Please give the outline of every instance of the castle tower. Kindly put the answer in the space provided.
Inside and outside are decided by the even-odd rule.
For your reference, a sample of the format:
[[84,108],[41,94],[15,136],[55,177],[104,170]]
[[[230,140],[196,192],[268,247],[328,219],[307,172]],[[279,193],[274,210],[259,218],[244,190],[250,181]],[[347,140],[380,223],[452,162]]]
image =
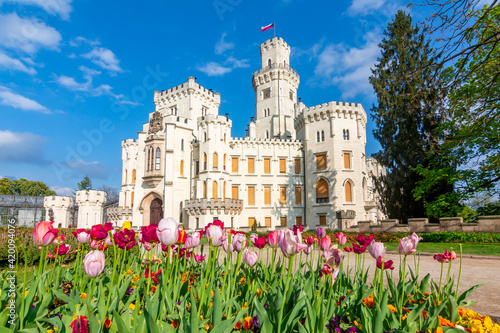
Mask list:
[[74,205],[74,200],[72,197],[62,196],[48,196],[44,198],[44,207],[46,210],[46,215],[49,220],[49,216],[53,215],[54,227],[59,228],[69,228],[71,223],[71,210]]
[[78,228],[89,228],[94,225],[101,224],[103,223],[103,206],[106,202],[107,196],[106,192],[102,191],[92,190],[85,190],[81,191],[76,191],[76,202],[79,206],[78,217]]
[[295,106],[297,98],[297,91],[300,80],[299,75],[289,66],[290,46],[281,38],[276,37],[261,44],[260,48],[261,58],[261,69],[253,73],[252,83],[255,94],[255,112],[256,138],[265,138],[295,139],[295,132],[293,119],[295,115]]

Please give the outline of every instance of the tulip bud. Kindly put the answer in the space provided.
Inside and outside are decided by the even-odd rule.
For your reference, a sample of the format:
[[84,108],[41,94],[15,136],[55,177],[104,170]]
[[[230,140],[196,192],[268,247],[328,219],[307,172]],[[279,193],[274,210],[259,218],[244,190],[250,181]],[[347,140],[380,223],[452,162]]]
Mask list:
[[258,255],[256,251],[252,251],[248,249],[246,249],[244,253],[244,259],[245,263],[251,267],[255,266],[258,260]]
[[168,217],[170,218],[165,219],[161,219],[159,223],[156,231],[157,237],[160,243],[168,246],[176,243],[179,237],[179,223],[172,218]]
[[88,252],[83,261],[84,269],[85,272],[89,277],[94,278],[98,276],[103,272],[105,265],[105,256],[103,252],[98,250]]
[[368,250],[368,251],[370,254],[374,259],[378,259],[380,257],[383,259],[385,257],[386,251],[386,247],[384,247],[384,244],[380,242],[373,242]]

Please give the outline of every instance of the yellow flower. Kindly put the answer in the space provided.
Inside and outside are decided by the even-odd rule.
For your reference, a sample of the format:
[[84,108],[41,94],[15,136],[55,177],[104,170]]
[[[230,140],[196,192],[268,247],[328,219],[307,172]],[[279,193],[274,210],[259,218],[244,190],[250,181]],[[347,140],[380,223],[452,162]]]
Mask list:
[[129,306],[129,308],[133,310],[134,312],[135,308],[135,304],[134,303],[130,303]]
[[81,299],[84,300],[86,299],[88,295],[85,293],[81,293],[80,296]]
[[124,221],[123,225],[122,226],[122,230],[128,229],[129,231],[131,228],[131,222],[129,221]]
[[257,289],[257,291],[256,291],[258,296],[260,296],[262,294],[262,290],[261,289]]
[[245,277],[242,277],[239,281],[239,282],[243,287],[245,285],[246,281]]
[[128,269],[127,271],[127,275],[128,273],[129,275],[132,274],[132,270]]

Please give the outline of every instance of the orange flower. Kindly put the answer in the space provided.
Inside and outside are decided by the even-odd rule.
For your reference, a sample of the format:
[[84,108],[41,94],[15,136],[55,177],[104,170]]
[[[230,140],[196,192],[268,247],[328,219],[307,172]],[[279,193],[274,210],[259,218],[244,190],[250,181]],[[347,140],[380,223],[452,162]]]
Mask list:
[[214,297],[215,295],[214,291],[211,291],[211,296]]
[[179,233],[177,244],[184,244],[185,242],[186,237],[185,234],[185,230],[180,228]]
[[365,305],[369,307],[372,307],[374,302],[373,296],[373,292],[369,297],[364,299],[363,301],[363,305]]
[[236,330],[240,329],[242,325],[241,322],[242,321],[238,321],[234,327],[235,331]]
[[443,333],[443,331],[441,327],[438,327],[434,333]]
[[251,329],[253,326],[253,318],[249,316],[248,316],[243,319],[243,328],[249,330],[247,329]]
[[260,296],[262,294],[262,290],[261,289],[257,289],[256,293],[257,291],[257,296]]
[[440,322],[440,326],[444,326],[455,327],[456,325],[450,321],[440,316],[438,316]]
[[109,329],[112,323],[107,316],[106,319],[104,323],[104,326]]
[[178,322],[174,320],[173,322],[172,320],[171,326],[175,328],[176,328],[180,325],[179,324]]
[[390,310],[394,313],[396,312],[396,308],[391,304],[386,305],[388,306]]

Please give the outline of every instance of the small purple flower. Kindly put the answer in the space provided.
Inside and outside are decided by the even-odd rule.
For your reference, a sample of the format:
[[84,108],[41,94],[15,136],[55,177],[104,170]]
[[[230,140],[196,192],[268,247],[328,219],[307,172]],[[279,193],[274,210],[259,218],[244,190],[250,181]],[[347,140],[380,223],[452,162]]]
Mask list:
[[253,323],[256,328],[260,328],[260,322],[257,316],[254,316],[253,319]]

